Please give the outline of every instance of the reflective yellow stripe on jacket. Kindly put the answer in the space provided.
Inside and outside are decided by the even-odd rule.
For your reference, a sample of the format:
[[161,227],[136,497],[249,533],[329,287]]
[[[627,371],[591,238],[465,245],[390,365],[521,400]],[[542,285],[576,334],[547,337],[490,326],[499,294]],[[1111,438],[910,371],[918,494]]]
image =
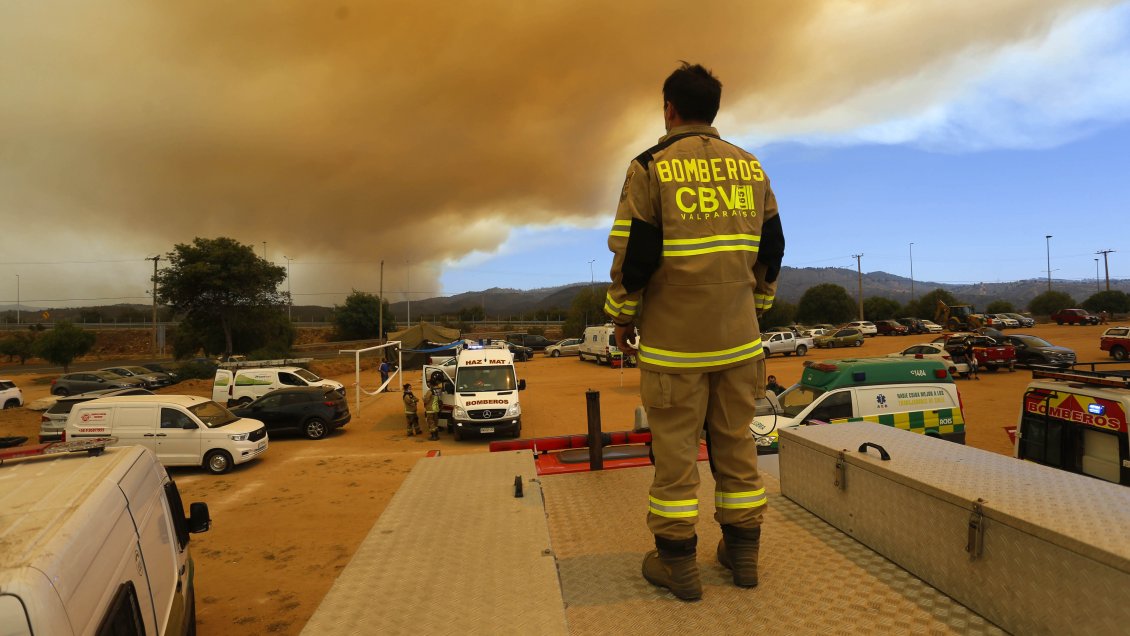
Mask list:
[[606,297],[606,302],[603,310],[612,317],[615,318],[621,315],[628,316],[634,316],[638,305],[638,301],[625,300],[623,303],[616,303],[610,293]]
[[770,295],[755,293],[754,298],[756,310],[767,310],[771,308],[774,302],[775,296]]
[[756,357],[762,354],[761,338],[758,338],[748,343],[724,350],[701,352],[680,352],[654,348],[641,343],[639,349],[639,360],[653,365],[677,368],[706,368],[731,364]]
[[629,237],[629,230],[631,226],[631,220],[615,220],[613,224],[612,231],[610,232],[610,236],[623,237]]
[[764,488],[754,491],[728,493],[724,492],[716,492],[715,497],[715,503],[717,508],[735,509],[743,509],[760,507],[766,504],[767,500]]
[[662,256],[679,257],[733,251],[745,251],[758,252],[761,236],[749,234],[727,234],[685,239],[664,239]]
[[697,517],[698,513],[698,499],[687,500],[665,501],[649,495],[649,512],[663,517],[672,518],[682,518]]

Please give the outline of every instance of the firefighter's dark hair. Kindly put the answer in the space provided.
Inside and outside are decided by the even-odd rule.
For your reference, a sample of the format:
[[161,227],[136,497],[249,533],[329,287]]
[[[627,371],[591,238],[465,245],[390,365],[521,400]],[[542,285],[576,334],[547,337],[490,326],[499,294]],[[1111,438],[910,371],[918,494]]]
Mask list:
[[682,60],[681,65],[663,83],[663,97],[665,102],[670,102],[683,120],[712,124],[719,109],[722,86],[721,82],[706,68],[698,64],[692,65]]

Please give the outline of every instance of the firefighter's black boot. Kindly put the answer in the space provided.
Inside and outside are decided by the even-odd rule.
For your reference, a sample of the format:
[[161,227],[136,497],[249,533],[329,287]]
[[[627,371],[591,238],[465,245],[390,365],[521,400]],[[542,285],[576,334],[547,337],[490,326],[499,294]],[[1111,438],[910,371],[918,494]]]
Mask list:
[[728,525],[722,525],[723,536],[718,545],[717,556],[719,563],[731,570],[734,584],[741,587],[755,587],[758,583],[757,565],[761,530],[760,526],[753,528],[740,528]]
[[642,572],[645,579],[654,585],[668,589],[679,599],[689,601],[701,599],[703,591],[696,558],[697,537],[685,540],[671,540],[656,536],[657,550],[650,551],[645,555],[642,566]]

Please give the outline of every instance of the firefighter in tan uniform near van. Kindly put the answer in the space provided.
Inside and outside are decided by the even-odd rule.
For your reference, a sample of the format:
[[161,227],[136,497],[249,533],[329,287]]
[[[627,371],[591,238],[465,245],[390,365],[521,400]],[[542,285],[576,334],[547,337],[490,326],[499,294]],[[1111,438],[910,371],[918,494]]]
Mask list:
[[695,459],[704,424],[715,482],[715,517],[724,535],[715,552],[721,564],[731,570],[734,584],[744,587],[756,586],[760,527],[766,496],[757,468],[757,449],[748,427],[755,415],[755,399],[765,394],[765,366],[757,317],[771,307],[784,248],[784,237],[770,183],[755,156],[722,140],[711,125],[720,104],[721,84],[704,67],[685,63],[668,77],[663,86],[663,109],[667,135],[630,163],[608,244],[614,258],[605,310],[615,323],[618,346],[629,355],[638,351],[630,342],[638,325],[641,395],[653,437],[655,475],[650,489],[647,521],[657,548],[644,556],[643,577],[686,601],[703,596],[696,558],[699,478]]

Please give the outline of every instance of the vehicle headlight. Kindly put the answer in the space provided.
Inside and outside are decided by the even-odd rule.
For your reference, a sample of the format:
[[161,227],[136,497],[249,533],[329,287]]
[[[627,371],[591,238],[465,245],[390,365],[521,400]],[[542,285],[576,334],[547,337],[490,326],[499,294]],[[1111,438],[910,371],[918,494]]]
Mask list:
[[453,412],[453,416],[457,419],[469,419],[466,411],[463,407],[455,406]]
[[246,441],[251,433],[240,433],[238,434],[232,434],[228,437],[233,441]]
[[516,402],[510,406],[507,411],[506,417],[517,417],[520,413],[520,404]]

